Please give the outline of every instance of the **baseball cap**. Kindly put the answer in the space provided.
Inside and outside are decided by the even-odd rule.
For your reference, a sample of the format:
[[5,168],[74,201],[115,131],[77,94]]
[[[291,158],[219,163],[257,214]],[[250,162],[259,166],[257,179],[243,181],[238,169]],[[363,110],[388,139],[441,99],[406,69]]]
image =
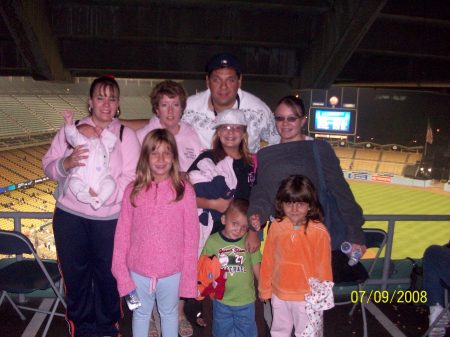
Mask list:
[[242,110],[236,109],[228,109],[218,113],[218,114],[215,119],[215,124],[213,128],[215,129],[219,126],[224,125],[240,125],[247,126],[247,124],[244,113]]
[[242,73],[241,69],[241,65],[238,59],[233,55],[229,53],[221,53],[213,56],[208,62],[206,66],[206,70],[207,74],[209,74],[213,71],[220,68],[233,68],[236,72],[239,77]]

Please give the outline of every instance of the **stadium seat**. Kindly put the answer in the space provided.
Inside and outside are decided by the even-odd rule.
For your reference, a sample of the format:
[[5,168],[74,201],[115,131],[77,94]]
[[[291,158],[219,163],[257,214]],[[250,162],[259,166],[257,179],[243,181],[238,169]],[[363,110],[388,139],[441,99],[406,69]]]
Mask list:
[[351,170],[352,168],[352,159],[344,158],[342,159],[340,159],[340,166],[342,170]]
[[334,149],[337,157],[340,159],[345,158],[349,159],[353,159],[355,150],[353,148],[349,148],[335,147]]
[[[367,249],[375,248],[376,252],[375,256],[369,264],[367,271],[367,278],[363,279],[356,279],[352,281],[347,281],[343,282],[335,283],[335,287],[348,287],[357,289],[358,295],[362,295],[367,281],[371,276],[377,262],[383,249],[386,245],[387,241],[387,234],[384,230],[380,229],[370,228],[363,228],[366,244]],[[358,304],[361,306],[361,309],[363,324],[364,337],[368,336],[367,322],[365,306],[366,299],[357,296],[357,301],[348,300],[340,302],[336,300],[335,305],[344,305],[354,303],[352,308],[349,313],[349,316],[352,316],[355,309]]]
[[363,149],[357,149],[355,153],[354,159],[365,160],[379,161],[380,160],[381,152],[380,150],[373,149],[369,150]]
[[408,153],[404,152],[390,151],[383,151],[382,154],[381,160],[384,162],[389,162],[400,163],[405,164],[408,156]]
[[[0,230],[0,253],[8,256],[15,255],[15,258],[6,258],[1,260],[0,277],[0,306],[6,298],[23,321],[25,318],[21,310],[29,310],[46,314],[48,318],[42,337],[46,336],[51,323],[55,315],[63,317],[66,315],[56,312],[60,303],[66,308],[66,304],[63,295],[63,287],[61,275],[56,261],[41,260],[29,239],[20,232]],[[56,297],[49,311],[38,308],[21,305],[16,303],[9,294],[27,294],[39,290],[46,290],[51,288]],[[21,255],[26,254],[30,256],[26,258]],[[56,286],[59,282],[59,288]]]
[[376,172],[377,164],[378,166],[378,161],[363,160],[355,159],[353,161],[352,170],[357,171],[372,172]]

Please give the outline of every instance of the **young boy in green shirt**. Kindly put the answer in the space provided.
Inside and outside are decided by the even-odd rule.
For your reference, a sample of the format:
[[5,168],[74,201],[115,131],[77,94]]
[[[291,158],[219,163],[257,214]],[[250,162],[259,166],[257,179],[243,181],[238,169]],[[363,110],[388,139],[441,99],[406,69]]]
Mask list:
[[248,229],[247,209],[249,204],[247,200],[241,199],[234,199],[230,204],[227,210],[222,216],[221,220],[225,227],[223,230],[212,235],[208,239],[201,254],[209,256],[215,255],[219,259],[222,268],[227,270],[227,277],[223,299],[213,299],[213,336],[218,337],[228,336],[233,331],[235,337],[257,337],[257,331],[255,316],[255,294],[254,277],[259,278],[261,255],[259,250],[251,254],[245,248],[245,239]]

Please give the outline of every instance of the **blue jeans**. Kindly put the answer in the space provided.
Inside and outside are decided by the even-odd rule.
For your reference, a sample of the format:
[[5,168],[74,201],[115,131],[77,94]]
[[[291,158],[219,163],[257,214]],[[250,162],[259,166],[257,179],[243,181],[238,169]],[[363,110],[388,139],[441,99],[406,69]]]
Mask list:
[[444,305],[444,284],[448,287],[450,287],[450,248],[444,247],[445,246],[432,245],[426,249],[423,259],[423,285],[424,289],[427,293],[427,304],[430,306],[438,304],[442,306]]
[[213,316],[212,333],[214,337],[257,337],[257,330],[255,318],[255,304],[251,303],[246,305],[238,306],[231,306],[223,304],[217,300],[213,300]]
[[175,274],[164,278],[158,279],[155,291],[151,292],[152,285],[150,278],[131,272],[131,276],[136,285],[136,290],[142,306],[133,311],[132,327],[133,337],[147,337],[148,335],[151,314],[156,300],[158,304],[158,309],[161,319],[161,332],[163,337],[178,337],[178,313],[179,291],[180,273]]

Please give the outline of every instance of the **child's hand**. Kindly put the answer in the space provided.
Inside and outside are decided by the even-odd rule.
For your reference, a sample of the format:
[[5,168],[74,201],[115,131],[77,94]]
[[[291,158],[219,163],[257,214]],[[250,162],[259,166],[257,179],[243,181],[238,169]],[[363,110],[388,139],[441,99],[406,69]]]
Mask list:
[[256,231],[259,231],[261,228],[261,223],[259,214],[254,214],[249,217],[250,226]]
[[73,111],[68,110],[64,110],[61,114],[63,117],[65,121],[65,124],[70,125],[74,124],[73,123],[73,115],[74,115]]
[[220,212],[220,213],[224,213],[228,208],[232,200],[233,199],[227,199],[219,198],[213,200],[214,205],[213,209],[214,209]]

